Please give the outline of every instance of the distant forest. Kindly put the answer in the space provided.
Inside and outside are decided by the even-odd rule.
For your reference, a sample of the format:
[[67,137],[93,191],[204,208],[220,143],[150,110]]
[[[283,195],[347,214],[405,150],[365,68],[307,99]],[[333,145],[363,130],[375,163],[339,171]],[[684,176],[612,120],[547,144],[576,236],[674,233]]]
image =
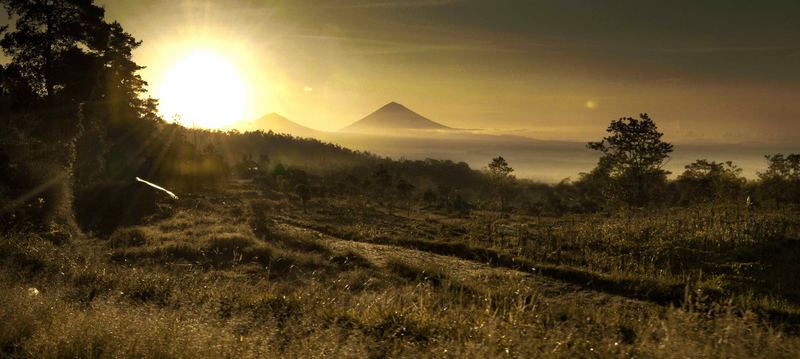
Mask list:
[[249,180],[265,191],[282,191],[303,200],[336,196],[367,198],[400,207],[426,206],[467,215],[475,209],[543,215],[596,212],[627,208],[682,206],[710,203],[731,203],[743,206],[794,206],[800,202],[800,154],[768,154],[758,181],[747,181],[734,163],[697,159],[672,181],[662,166],[672,151],[672,145],[662,141],[655,122],[646,115],[611,121],[607,137],[587,145],[602,154],[597,167],[575,179],[551,186],[513,177],[513,167],[499,155],[484,169],[472,169],[466,164],[446,160],[398,161],[316,140],[269,132],[227,132],[191,129],[167,122],[158,115],[158,100],[147,96],[147,84],[138,73],[143,67],[131,60],[133,51],[142,44],[117,23],[104,20],[104,10],[88,1],[0,1],[16,25],[0,29],[0,47],[11,60],[0,68],[0,222],[4,230],[35,230],[66,238],[83,230],[106,231],[155,213],[163,202],[171,200],[161,192],[136,181],[137,177],[156,183],[182,196],[224,189],[230,180]]

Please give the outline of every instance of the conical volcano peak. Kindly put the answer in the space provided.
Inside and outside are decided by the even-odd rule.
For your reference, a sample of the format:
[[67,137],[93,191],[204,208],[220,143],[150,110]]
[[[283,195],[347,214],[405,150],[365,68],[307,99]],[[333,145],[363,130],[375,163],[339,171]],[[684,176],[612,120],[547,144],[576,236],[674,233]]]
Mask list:
[[393,101],[383,106],[376,111],[377,112],[385,111],[398,112],[407,112],[411,113],[416,114],[416,113],[405,106],[399,103]]
[[406,107],[399,103],[393,101],[383,106],[382,109],[407,109]]
[[259,120],[270,119],[274,119],[290,121],[287,118],[275,112],[272,112],[259,118]]
[[428,119],[411,110],[402,104],[392,101],[364,118],[343,129],[343,131],[356,132],[364,131],[373,132],[402,129],[450,129],[448,127]]

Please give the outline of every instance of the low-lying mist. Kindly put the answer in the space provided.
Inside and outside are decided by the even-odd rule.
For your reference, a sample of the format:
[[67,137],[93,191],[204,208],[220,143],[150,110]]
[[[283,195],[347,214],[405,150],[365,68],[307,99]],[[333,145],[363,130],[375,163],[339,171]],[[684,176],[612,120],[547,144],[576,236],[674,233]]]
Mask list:
[[[366,151],[396,159],[420,160],[425,158],[444,159],[468,163],[472,169],[483,169],[495,156],[502,155],[515,170],[517,177],[548,183],[556,183],[566,178],[577,179],[581,173],[591,171],[596,165],[600,154],[587,148],[585,142],[547,141],[512,135],[491,135],[466,131],[415,131],[409,130],[392,133],[355,134],[351,133],[320,133],[320,139],[358,150]],[[698,159],[706,159],[719,162],[731,161],[743,170],[743,175],[749,179],[757,179],[757,173],[766,169],[765,154],[797,152],[797,148],[787,144],[687,144],[675,143],[675,149],[666,165],[673,178],[684,171],[684,166]]]

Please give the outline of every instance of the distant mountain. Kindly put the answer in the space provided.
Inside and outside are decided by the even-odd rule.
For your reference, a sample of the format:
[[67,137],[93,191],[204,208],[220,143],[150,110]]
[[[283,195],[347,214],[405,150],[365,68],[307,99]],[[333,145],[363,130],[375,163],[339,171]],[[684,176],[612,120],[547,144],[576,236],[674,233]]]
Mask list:
[[343,132],[384,132],[392,130],[406,129],[421,130],[446,130],[451,128],[428,119],[400,104],[395,102],[391,102],[371,114],[356,122],[340,130]]
[[311,137],[317,135],[320,131],[315,130],[305,126],[296,123],[276,113],[270,113],[270,114],[263,116],[252,122],[240,122],[236,125],[234,127],[240,130],[261,130],[267,132],[271,130],[275,133],[287,133],[295,136],[306,137]]

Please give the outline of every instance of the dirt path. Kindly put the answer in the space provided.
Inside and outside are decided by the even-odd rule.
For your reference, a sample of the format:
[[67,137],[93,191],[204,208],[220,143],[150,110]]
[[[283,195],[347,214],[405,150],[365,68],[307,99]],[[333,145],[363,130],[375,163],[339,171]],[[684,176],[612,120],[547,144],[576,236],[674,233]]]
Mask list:
[[449,278],[462,283],[484,283],[488,285],[499,282],[513,282],[521,292],[534,293],[552,300],[568,298],[587,305],[617,305],[639,307],[657,305],[647,302],[587,289],[582,287],[543,276],[500,267],[495,267],[479,262],[396,246],[347,240],[328,235],[315,230],[283,222],[278,222],[279,229],[301,237],[318,239],[327,247],[336,252],[352,251],[364,257],[376,266],[383,267],[391,260],[398,260],[404,263],[423,268],[436,268]]
[[[421,268],[436,268],[449,279],[464,283],[482,283],[488,286],[499,283],[514,283],[520,292],[531,293],[553,300],[570,299],[586,305],[619,305],[629,307],[660,306],[651,302],[595,290],[547,276],[487,264],[482,262],[429,252],[400,246],[365,242],[345,239],[296,224],[290,218],[272,217],[279,230],[289,233],[293,236],[309,238],[317,240],[334,252],[344,253],[351,251],[360,255],[378,267],[385,267],[389,261],[394,260]],[[232,193],[231,200],[238,200],[240,205],[245,193],[252,190],[247,186],[242,186]]]

